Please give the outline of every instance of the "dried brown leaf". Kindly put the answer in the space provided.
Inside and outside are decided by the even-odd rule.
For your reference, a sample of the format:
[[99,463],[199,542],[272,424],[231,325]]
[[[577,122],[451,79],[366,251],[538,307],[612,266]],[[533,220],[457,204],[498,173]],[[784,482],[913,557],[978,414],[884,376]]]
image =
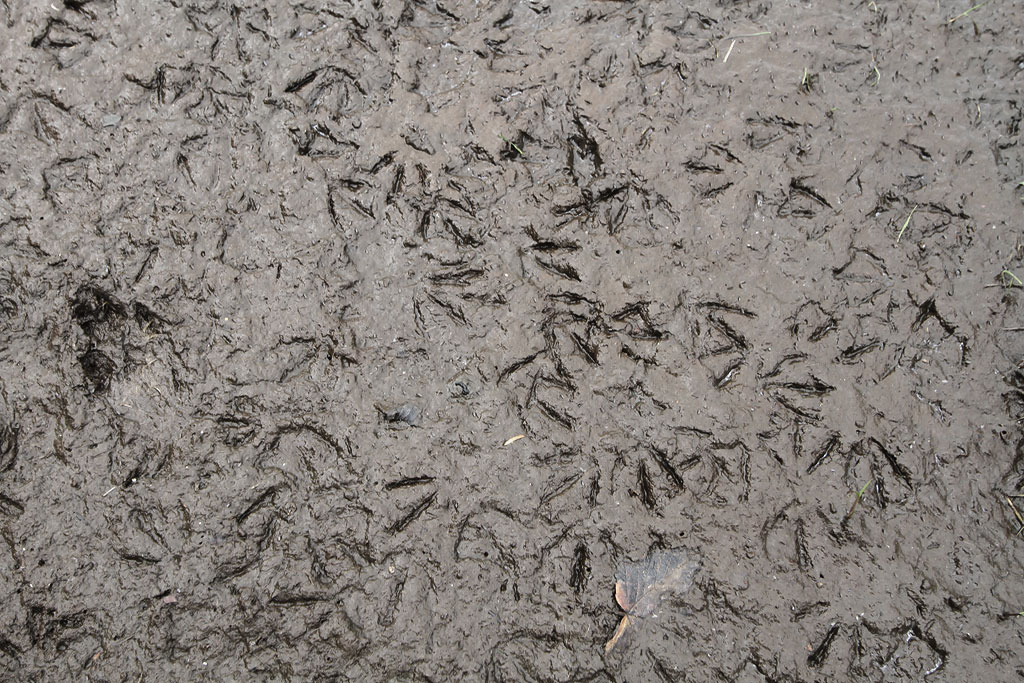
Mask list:
[[611,639],[606,643],[605,648],[606,653],[610,652],[615,646],[626,630],[630,623],[630,619],[629,615],[624,615],[620,621]]
[[605,645],[606,653],[611,651],[621,639],[630,624],[640,618],[654,616],[662,602],[671,595],[679,595],[689,590],[700,567],[700,562],[684,550],[652,550],[642,562],[626,562],[620,569],[615,588],[616,603],[628,613],[623,617],[611,639]]
[[621,608],[628,613],[632,605],[628,594],[626,584],[621,580],[616,581],[615,593],[616,601]]

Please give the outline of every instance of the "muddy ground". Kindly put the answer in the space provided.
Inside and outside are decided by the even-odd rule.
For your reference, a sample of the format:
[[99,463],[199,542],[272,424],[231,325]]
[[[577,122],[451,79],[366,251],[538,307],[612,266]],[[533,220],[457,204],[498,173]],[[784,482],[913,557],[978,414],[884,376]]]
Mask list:
[[[932,2],[402,1],[222,3],[2,0],[0,18],[0,664],[4,680],[698,681],[1015,680],[1024,675],[1024,540],[1014,510],[1024,508],[1024,419],[1023,213],[1024,21],[1015,2]],[[700,560],[692,588],[675,590],[604,651],[621,617],[614,582],[651,551]]]

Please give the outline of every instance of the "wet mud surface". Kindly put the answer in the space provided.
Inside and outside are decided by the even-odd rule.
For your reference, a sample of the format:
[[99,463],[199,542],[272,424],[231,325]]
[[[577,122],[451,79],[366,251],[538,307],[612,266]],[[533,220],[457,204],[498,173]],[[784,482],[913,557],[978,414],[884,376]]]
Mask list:
[[[1022,538],[1015,512],[1024,504],[1024,351],[1022,211],[1024,28],[1015,2],[959,3],[525,1],[32,3],[0,1],[0,661],[3,680],[804,681],[1012,680],[1024,674]],[[657,607],[628,615],[628,638],[604,650],[623,617],[615,581],[651,553],[700,562],[688,590],[657,589]]]

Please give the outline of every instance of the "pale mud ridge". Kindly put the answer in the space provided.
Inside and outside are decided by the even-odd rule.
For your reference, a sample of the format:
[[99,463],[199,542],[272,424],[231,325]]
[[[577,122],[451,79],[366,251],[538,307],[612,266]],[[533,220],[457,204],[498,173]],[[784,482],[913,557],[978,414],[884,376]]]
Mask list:
[[[1008,498],[1024,511],[1024,421],[1023,192],[1024,26],[1017,2],[994,0],[955,20],[973,2],[731,2],[438,0],[232,3],[0,0],[0,669],[3,680],[682,681],[1009,681],[1024,675],[1024,540]],[[688,592],[659,594],[657,614],[630,618],[629,639],[604,652],[624,613],[614,598],[617,571],[658,551],[684,553],[701,564]]]

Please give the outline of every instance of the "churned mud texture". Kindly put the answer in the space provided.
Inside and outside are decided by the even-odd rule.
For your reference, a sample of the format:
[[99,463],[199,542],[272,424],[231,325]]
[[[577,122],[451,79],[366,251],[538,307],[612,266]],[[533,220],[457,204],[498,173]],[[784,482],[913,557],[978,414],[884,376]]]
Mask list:
[[[355,0],[297,2],[0,1],[0,668],[4,680],[679,681],[1007,681],[1024,675],[1024,535],[1018,534],[1024,502],[1024,207],[1024,27],[1018,2],[790,2]],[[614,595],[621,568],[668,551],[701,561],[690,590],[659,593],[658,609],[606,652],[623,612]]]

